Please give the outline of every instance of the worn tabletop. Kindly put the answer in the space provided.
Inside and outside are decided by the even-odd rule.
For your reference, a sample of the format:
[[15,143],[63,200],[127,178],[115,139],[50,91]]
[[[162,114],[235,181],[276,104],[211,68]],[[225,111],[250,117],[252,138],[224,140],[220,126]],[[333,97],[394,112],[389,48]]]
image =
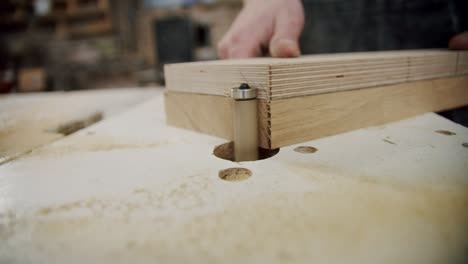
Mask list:
[[38,146],[0,165],[0,263],[276,263],[465,263],[468,257],[468,129],[432,113],[378,127],[372,127],[283,148],[273,157],[260,161],[236,163],[213,156],[215,147],[227,142],[222,139],[165,126],[162,92],[157,92],[151,97],[131,108],[92,124],[85,128]]

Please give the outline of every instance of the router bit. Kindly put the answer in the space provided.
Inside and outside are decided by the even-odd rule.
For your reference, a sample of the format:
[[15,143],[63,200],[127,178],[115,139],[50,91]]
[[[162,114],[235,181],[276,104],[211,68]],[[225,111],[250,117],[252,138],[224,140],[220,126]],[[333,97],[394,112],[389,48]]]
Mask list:
[[233,99],[233,118],[234,140],[234,157],[235,161],[252,161],[258,159],[258,132],[257,109],[257,89],[251,88],[248,84],[244,83],[239,86],[231,89],[231,96]]

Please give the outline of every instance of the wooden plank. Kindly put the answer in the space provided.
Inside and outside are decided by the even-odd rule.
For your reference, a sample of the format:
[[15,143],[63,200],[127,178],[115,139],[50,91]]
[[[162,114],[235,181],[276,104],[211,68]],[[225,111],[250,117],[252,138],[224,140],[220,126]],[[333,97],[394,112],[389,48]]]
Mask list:
[[[177,127],[196,131],[231,140],[233,139],[233,126],[232,103],[230,99],[226,97],[184,93],[176,92],[165,92],[165,104],[166,120],[169,125]],[[268,105],[265,100],[258,100],[259,128],[259,142],[260,146],[269,146],[269,127],[265,121],[268,117]]]
[[295,58],[262,58],[171,64],[165,66],[165,77],[168,90],[175,91],[216,95],[228,95],[230,89],[244,82],[259,89],[259,99],[273,100],[324,93],[403,83],[419,80],[456,76],[468,73],[468,51],[426,50],[411,50],[409,51],[394,51],[312,55]]
[[[468,129],[431,113],[381,127],[365,129],[282,148],[276,156],[262,161],[235,163],[212,156],[213,148],[226,140],[166,126],[161,95],[134,108],[30,153],[13,162],[0,166],[0,263],[90,263],[334,263],[425,263],[462,263],[467,259],[468,229],[466,222],[468,215],[468,149],[461,144],[468,142]],[[231,168],[249,169],[252,177],[234,182],[220,179],[219,172]],[[445,130],[456,134],[451,136],[434,132]],[[316,153],[306,152],[313,147],[317,149]]]
[[150,89],[109,89],[103,90],[72,92],[39,93],[24,95],[10,95],[0,96],[0,164],[11,160],[34,149],[60,139],[73,132],[100,120],[108,117],[140,102],[146,100],[149,96],[156,95],[159,91]]
[[192,130],[228,139],[232,139],[233,135],[232,116],[232,106],[230,101],[227,97],[192,94],[173,92],[165,92],[165,102],[166,120],[169,125]]
[[462,77],[446,78],[371,88],[301,97],[271,101],[271,144],[270,149],[284,146],[365,127],[383,124],[428,112],[434,112],[451,109],[468,104],[468,76]]
[[[468,76],[458,76],[460,77],[443,78],[354,90],[267,101],[259,99],[259,123],[260,147],[272,149],[313,139],[345,132],[369,126],[378,125],[428,112],[446,110],[468,104]],[[165,103],[171,107],[165,109],[169,124],[225,138],[232,139],[232,125],[230,101],[227,97],[174,92],[168,91]]]

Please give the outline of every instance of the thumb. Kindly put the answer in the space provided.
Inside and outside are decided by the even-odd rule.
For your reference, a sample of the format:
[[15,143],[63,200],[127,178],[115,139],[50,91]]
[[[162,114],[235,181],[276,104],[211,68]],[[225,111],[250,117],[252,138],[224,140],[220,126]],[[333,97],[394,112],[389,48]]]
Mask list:
[[304,11],[300,10],[300,15],[294,14],[287,12],[280,15],[276,18],[274,28],[274,32],[269,44],[270,50],[270,54],[274,57],[296,57],[300,56],[299,38],[303,28],[304,24],[304,19],[303,12]]
[[451,38],[449,42],[449,48],[455,50],[468,50],[468,31],[463,32]]

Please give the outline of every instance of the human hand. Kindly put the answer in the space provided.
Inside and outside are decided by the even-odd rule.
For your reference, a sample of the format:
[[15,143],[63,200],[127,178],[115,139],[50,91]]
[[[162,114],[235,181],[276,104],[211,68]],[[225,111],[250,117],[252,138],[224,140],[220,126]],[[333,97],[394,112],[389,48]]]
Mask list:
[[274,57],[296,57],[300,55],[300,49],[298,41],[304,25],[304,12],[301,0],[244,0],[244,7],[234,22],[229,30],[218,44],[218,54],[221,59],[254,57],[262,55],[262,50],[268,48],[270,54]]
[[468,31],[467,31],[460,33],[451,38],[449,42],[449,48],[455,50],[468,50]]

